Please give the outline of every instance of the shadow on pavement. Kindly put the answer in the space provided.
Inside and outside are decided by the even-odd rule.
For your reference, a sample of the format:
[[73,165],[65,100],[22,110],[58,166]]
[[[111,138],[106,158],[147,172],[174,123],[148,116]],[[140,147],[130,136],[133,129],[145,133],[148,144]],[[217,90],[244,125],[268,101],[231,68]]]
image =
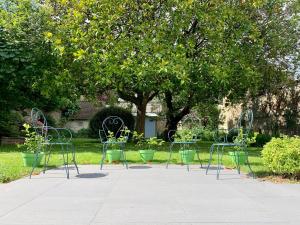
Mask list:
[[107,173],[84,173],[86,174],[81,174],[75,176],[78,178],[99,178],[104,177],[108,175]]
[[149,166],[131,166],[128,168],[133,169],[149,169],[153,167]]

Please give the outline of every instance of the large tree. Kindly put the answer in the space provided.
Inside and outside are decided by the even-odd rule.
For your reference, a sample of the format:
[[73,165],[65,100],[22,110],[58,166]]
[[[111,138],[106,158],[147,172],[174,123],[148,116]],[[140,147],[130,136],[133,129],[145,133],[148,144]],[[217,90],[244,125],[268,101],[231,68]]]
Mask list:
[[173,23],[170,14],[174,9],[184,11],[190,5],[185,2],[178,4],[178,9],[174,2],[150,1],[137,1],[133,0],[123,1],[101,1],[91,0],[82,2],[74,1],[46,1],[45,7],[49,8],[56,24],[57,30],[49,33],[49,39],[54,44],[54,48],[60,50],[62,58],[61,62],[68,73],[73,75],[86,95],[95,96],[107,89],[113,89],[125,100],[132,102],[137,107],[137,117],[136,130],[144,132],[145,115],[147,103],[153,99],[160,91],[169,87],[170,83],[169,76],[185,76],[185,68],[186,60],[182,45],[176,45],[176,40],[179,30],[178,23],[186,23],[187,21],[176,17],[176,23]]
[[[202,5],[202,10],[196,11],[188,29],[181,36],[180,42],[185,45],[186,54],[190,61],[188,74],[190,78],[188,84],[180,85],[180,81],[172,82],[177,84],[174,88],[165,92],[165,99],[168,110],[166,114],[167,120],[165,134],[171,129],[176,129],[178,123],[185,115],[189,113],[192,107],[199,103],[220,103],[225,96],[230,102],[238,102],[245,98],[245,94],[257,94],[266,81],[265,77],[270,75],[266,68],[271,68],[278,72],[270,74],[275,79],[282,77],[288,77],[296,72],[288,70],[286,66],[291,65],[291,59],[295,60],[298,52],[297,43],[299,36],[299,24],[295,23],[299,15],[299,8],[295,7],[298,1],[226,1],[217,3],[213,1],[204,3],[194,0],[194,4]],[[189,49],[191,41],[193,43]]]
[[[291,53],[291,46],[295,42],[289,42],[289,36],[294,26],[289,18],[283,19],[284,12],[290,9],[294,1],[273,1],[269,0],[245,1],[221,1],[213,0],[209,1],[191,0],[182,1],[172,0],[167,1],[153,0],[90,0],[86,1],[68,0],[45,0],[43,5],[51,15],[51,20],[55,28],[46,33],[46,37],[52,48],[60,58],[60,70],[57,76],[58,84],[73,83],[75,91],[91,96],[95,96],[107,89],[114,89],[120,97],[136,105],[138,112],[137,125],[136,129],[141,133],[144,129],[144,122],[147,103],[160,93],[164,93],[169,108],[167,129],[176,128],[178,121],[198,102],[211,102],[216,103],[226,96],[229,99],[238,99],[242,97],[249,91],[255,92],[263,76],[263,65],[281,66],[285,56]],[[278,31],[274,29],[274,25],[279,22]],[[287,24],[292,26],[283,29]]]

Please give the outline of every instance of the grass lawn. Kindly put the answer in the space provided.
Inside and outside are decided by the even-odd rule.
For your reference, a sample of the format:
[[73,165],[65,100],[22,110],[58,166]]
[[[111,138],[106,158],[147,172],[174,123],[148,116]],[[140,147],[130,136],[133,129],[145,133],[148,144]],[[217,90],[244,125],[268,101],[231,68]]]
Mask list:
[[[20,151],[16,146],[6,145],[0,147],[0,183],[8,182],[19,178],[29,174],[31,167],[25,167],[23,164]],[[97,139],[79,139],[73,139],[76,149],[76,159],[78,164],[99,164],[101,157],[102,146]],[[258,177],[269,175],[267,168],[263,166],[261,156],[261,148],[249,148],[249,160],[253,170]],[[139,155],[139,147],[132,144],[126,144],[126,156],[129,163],[136,163],[141,164],[142,162]],[[152,162],[152,164],[161,164],[166,163],[168,156],[168,151],[169,145],[167,142],[166,144],[159,146]],[[212,142],[200,142],[198,145],[201,151],[200,156],[203,165],[208,164],[209,154],[209,148]],[[49,166],[55,167],[63,164],[62,156],[60,153],[59,148],[56,148],[50,159]],[[223,163],[226,167],[233,168],[234,165],[228,155],[229,147],[223,156]],[[173,148],[175,149],[171,163],[180,163],[179,155],[177,153],[179,147],[178,146]],[[241,170],[248,173],[248,169],[246,166],[242,166]],[[217,164],[215,153],[213,159],[213,164]],[[38,168],[34,171],[40,172],[42,168]],[[199,161],[194,161],[195,165]]]

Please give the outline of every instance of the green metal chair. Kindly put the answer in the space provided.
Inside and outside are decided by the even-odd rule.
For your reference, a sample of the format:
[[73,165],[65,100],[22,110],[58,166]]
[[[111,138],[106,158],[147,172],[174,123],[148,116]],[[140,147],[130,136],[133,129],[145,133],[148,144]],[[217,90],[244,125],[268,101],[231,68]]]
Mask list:
[[[126,159],[125,148],[125,144],[126,144],[129,137],[125,130],[126,127],[124,122],[120,117],[116,116],[110,116],[106,118],[105,118],[102,123],[102,129],[99,130],[99,135],[102,145],[102,158],[100,162],[100,170],[102,170],[104,161],[105,160],[108,148],[115,145],[119,146],[120,149],[122,153],[122,158],[123,158],[122,162],[126,167],[127,170],[128,168],[128,164]],[[110,135],[114,135],[111,138]],[[121,141],[120,137],[123,137]]]
[[45,154],[44,162],[44,166],[43,173],[47,170],[47,166],[51,155],[53,146],[60,146],[61,153],[63,157],[63,162],[67,177],[69,180],[69,153],[71,153],[71,160],[74,164],[78,175],[79,171],[75,158],[75,147],[72,141],[72,134],[70,130],[65,128],[56,128],[48,126],[46,118],[42,112],[42,111],[34,107],[31,112],[31,125],[35,131],[36,135],[39,135],[43,137],[43,141],[40,145],[38,151],[36,151],[35,159],[29,178],[31,178],[33,172],[36,167],[39,154],[43,149]]
[[[195,147],[198,139],[192,138],[191,140],[181,141],[176,141],[176,139],[174,137],[175,133],[176,135],[176,130],[170,130],[168,133],[168,138],[170,142],[169,151],[169,157],[166,166],[167,170],[169,165],[169,164],[172,157],[173,151],[173,147],[176,145],[180,146],[180,149],[184,151],[190,148],[195,148],[197,157],[202,169],[202,163],[199,156],[200,152],[199,149],[196,148]],[[189,166],[189,162],[186,163],[187,169],[188,172],[190,170]]]
[[[200,164],[200,165],[202,169],[202,163],[200,159],[200,147],[197,143],[201,140],[199,136],[198,129],[202,127],[200,118],[195,114],[191,113],[187,115],[181,120],[180,124],[184,130],[186,130],[191,131],[192,135],[192,137],[188,140],[183,141],[179,141],[174,138],[175,133],[176,135],[176,130],[170,130],[168,133],[168,138],[170,143],[169,152],[169,158],[167,162],[166,168],[168,168],[173,152],[173,148],[175,145],[179,146],[181,150],[186,150],[190,148],[196,151],[197,158]],[[189,163],[186,163],[187,169],[189,172]]]
[[[213,153],[216,146],[217,150],[217,179],[219,179],[220,172],[222,163],[222,159],[225,147],[229,147],[233,148],[235,155],[236,153],[235,147],[239,147],[241,151],[245,153],[246,160],[245,162],[254,178],[254,174],[250,165],[248,157],[249,156],[247,148],[247,139],[252,128],[253,124],[253,114],[252,110],[247,110],[241,113],[237,123],[237,127],[229,130],[225,129],[220,129],[215,131],[214,138],[214,142],[210,148],[210,156],[208,165],[206,169],[206,173],[207,175],[211,164],[212,158]],[[237,169],[239,175],[240,173],[240,167],[239,160],[237,160]],[[230,135],[232,138],[232,140],[229,140]],[[239,140],[235,139],[240,136]]]

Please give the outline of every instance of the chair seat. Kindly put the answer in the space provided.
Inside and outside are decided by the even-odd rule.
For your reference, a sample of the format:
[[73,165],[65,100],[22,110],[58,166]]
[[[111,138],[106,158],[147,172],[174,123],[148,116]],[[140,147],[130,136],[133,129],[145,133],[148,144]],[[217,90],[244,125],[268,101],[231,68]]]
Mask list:
[[195,141],[174,141],[171,143],[176,144],[194,144],[197,142]]
[[113,141],[105,141],[102,143],[107,144],[124,144],[127,142]]
[[72,143],[68,142],[45,142],[41,144],[45,145],[72,145]]
[[241,144],[235,143],[214,143],[211,145],[218,146],[243,146]]

